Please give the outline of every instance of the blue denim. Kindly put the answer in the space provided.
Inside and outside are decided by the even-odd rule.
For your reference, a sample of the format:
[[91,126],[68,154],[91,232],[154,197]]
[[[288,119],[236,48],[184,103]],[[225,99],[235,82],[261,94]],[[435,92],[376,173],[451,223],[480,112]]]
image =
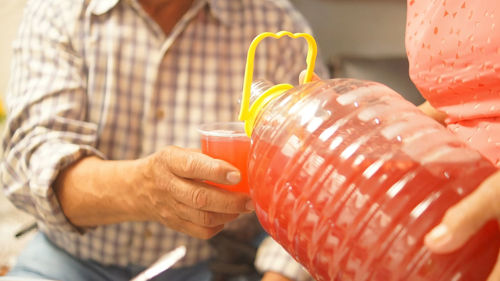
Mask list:
[[[129,280],[143,270],[144,268],[136,266],[123,267],[113,266],[104,266],[90,260],[80,260],[70,255],[50,242],[44,234],[39,231],[35,236],[21,253],[17,260],[16,264],[8,274],[0,280],[9,280],[8,277],[16,277],[48,279],[62,281],[80,281]],[[212,277],[207,261],[193,266],[187,267],[170,269],[164,272],[152,280],[179,281],[210,281]]]

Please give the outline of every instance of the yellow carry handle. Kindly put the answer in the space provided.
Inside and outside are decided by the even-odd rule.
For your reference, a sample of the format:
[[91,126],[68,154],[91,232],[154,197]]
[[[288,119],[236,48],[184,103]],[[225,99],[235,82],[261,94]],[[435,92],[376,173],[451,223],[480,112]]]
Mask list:
[[311,35],[304,33],[293,33],[285,31],[281,31],[277,33],[266,32],[260,34],[254,38],[249,48],[248,52],[244,78],[243,91],[239,119],[240,120],[245,122],[245,132],[250,138],[254,125],[254,123],[259,111],[270,101],[284,92],[294,87],[293,85],[287,84],[279,84],[272,87],[262,94],[251,106],[249,105],[251,93],[250,93],[253,76],[255,51],[258,44],[266,37],[272,37],[278,39],[286,35],[292,38],[297,38],[301,37],[305,38],[308,44],[308,52],[306,60],[307,65],[306,72],[303,83],[310,82],[312,78],[317,54],[317,43]]

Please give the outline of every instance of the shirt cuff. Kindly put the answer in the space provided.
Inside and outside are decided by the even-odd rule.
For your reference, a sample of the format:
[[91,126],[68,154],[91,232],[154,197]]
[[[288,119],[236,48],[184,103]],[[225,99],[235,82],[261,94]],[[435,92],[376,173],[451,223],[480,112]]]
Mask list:
[[292,280],[299,281],[305,281],[314,280],[302,265],[301,265],[280,245],[270,237],[264,239],[259,248],[255,260],[255,268],[261,273],[270,272],[268,271],[278,273]]
[[74,226],[65,216],[52,186],[60,171],[82,158],[86,156],[94,155],[105,159],[104,155],[91,146],[68,143],[62,141],[52,140],[52,141],[43,143],[31,156],[30,161],[30,170],[31,174],[29,182],[29,188],[33,202],[32,208],[35,209],[29,213],[34,214],[38,222],[42,224],[42,228],[50,228],[51,230],[71,232],[83,233],[84,229]]

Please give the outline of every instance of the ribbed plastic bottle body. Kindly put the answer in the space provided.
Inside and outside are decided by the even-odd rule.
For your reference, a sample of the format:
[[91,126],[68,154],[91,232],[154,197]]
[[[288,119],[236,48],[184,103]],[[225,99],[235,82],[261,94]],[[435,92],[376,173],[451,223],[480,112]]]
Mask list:
[[496,170],[493,165],[463,143],[439,124],[421,113],[416,107],[388,88],[379,84],[347,79],[335,79],[310,83],[289,91],[270,103],[258,117],[253,133],[249,162],[249,182],[259,220],[268,233],[309,270],[318,281],[325,280],[484,280],[493,267],[500,245],[500,237],[496,221],[488,224],[458,252],[446,255],[434,255],[422,245],[424,235],[439,222],[447,209],[469,193]]

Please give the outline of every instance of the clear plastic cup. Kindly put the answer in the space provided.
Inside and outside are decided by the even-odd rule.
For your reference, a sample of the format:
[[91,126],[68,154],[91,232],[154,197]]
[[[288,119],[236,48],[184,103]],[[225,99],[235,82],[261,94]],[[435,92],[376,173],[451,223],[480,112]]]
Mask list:
[[227,162],[238,168],[241,174],[241,181],[235,185],[226,185],[209,182],[211,184],[230,191],[245,193],[249,194],[249,189],[247,171],[247,167],[250,144],[250,138],[245,134],[243,122],[217,122],[213,123],[208,123],[200,125],[198,129],[200,134],[201,148],[202,152],[207,155]]

